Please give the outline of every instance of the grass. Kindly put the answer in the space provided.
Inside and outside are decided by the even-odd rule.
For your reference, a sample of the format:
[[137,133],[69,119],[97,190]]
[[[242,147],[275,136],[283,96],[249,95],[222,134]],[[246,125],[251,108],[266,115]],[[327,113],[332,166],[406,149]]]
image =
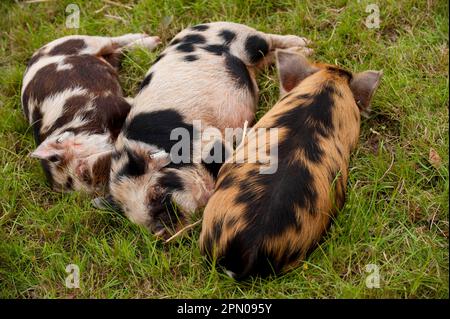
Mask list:
[[[381,22],[379,28],[370,29],[365,26],[367,1],[264,1],[260,0],[242,1],[123,1],[133,9],[112,5],[97,13],[106,4],[102,1],[76,1],[72,0],[29,4],[2,0],[0,7],[0,298],[128,298],[132,297],[165,298],[449,298],[448,198],[449,194],[448,149],[448,1],[378,1]],[[209,267],[199,253],[197,242],[200,229],[171,245],[164,246],[144,230],[118,215],[92,209],[89,196],[81,194],[57,194],[49,190],[38,162],[27,156],[35,146],[30,128],[22,114],[20,100],[21,80],[27,61],[35,50],[51,40],[69,34],[118,35],[129,32],[144,32],[161,36],[165,43],[184,27],[197,23],[218,20],[236,21],[271,33],[298,34],[313,39],[316,60],[338,64],[351,70],[384,69],[384,79],[374,99],[370,118],[363,122],[359,146],[351,158],[348,200],[323,243],[298,269],[280,277],[268,280],[255,279],[245,284],[238,284],[213,267]],[[158,52],[136,50],[126,55],[120,79],[127,94],[132,95]],[[257,116],[264,114],[277,101],[278,89],[275,69],[270,69],[259,76],[261,95]],[[79,29],[65,29],[66,4],[77,2],[81,10]],[[66,265],[78,264],[81,271],[81,289],[65,288]],[[366,264],[377,264],[381,276],[380,288],[366,288]],[[430,149],[435,150],[441,159],[429,162]]]

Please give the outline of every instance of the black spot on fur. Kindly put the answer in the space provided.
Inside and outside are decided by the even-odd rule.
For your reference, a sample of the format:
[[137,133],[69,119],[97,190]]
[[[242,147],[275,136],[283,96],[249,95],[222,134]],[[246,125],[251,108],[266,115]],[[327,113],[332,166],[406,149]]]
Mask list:
[[219,45],[213,44],[215,45],[208,45],[204,47],[201,47],[205,50],[209,52],[219,56],[223,54],[228,52],[229,50],[229,48],[223,45]]
[[137,154],[136,154],[132,151],[127,149],[126,152],[128,157],[128,161],[127,162],[117,175],[117,178],[126,177],[135,177],[140,176],[145,174],[147,165],[145,159],[141,156]]
[[[217,140],[206,157],[202,159],[202,163],[211,175],[215,178],[217,178],[218,174],[219,171],[226,159],[230,154],[227,153],[227,150],[222,142],[218,141]],[[215,156],[214,152],[218,147],[221,149],[220,160],[219,157],[217,162],[215,158],[219,156]]]
[[[268,226],[264,231],[268,236],[280,234],[290,227],[300,228],[296,216],[296,207],[300,207],[313,214],[316,212],[315,206],[317,198],[317,194],[313,186],[314,178],[309,171],[306,166],[301,163],[293,164],[288,162],[289,158],[281,160],[277,171],[273,174],[258,174],[248,177],[240,182],[240,192],[236,199],[236,203],[249,205],[248,209],[245,214],[245,216],[250,225],[260,225],[261,227]],[[264,191],[255,191],[255,184],[264,188]],[[284,154],[281,149],[279,154]]]
[[222,232],[223,223],[223,219],[219,219],[221,220],[217,220],[214,222],[211,232],[212,230],[212,239],[215,241],[213,242],[218,242],[219,238],[220,239]]
[[320,162],[324,153],[322,149],[315,139],[311,139],[311,140],[304,141],[301,143],[306,156],[310,161],[315,162]]
[[192,62],[197,60],[200,58],[196,55],[191,54],[189,55],[184,56],[183,60],[187,62]]
[[158,182],[162,187],[167,188],[168,191],[177,191],[184,190],[184,185],[182,180],[178,174],[177,176],[177,173],[173,171],[167,171],[169,172],[164,172],[162,176],[160,177]]
[[153,77],[153,73],[149,73],[144,79],[141,83],[140,86],[139,91],[141,91],[147,86],[148,86],[151,81],[152,77]]
[[[170,140],[170,136],[173,129],[178,128],[183,128],[188,131],[191,140],[190,147],[191,145],[190,155],[192,159],[193,126],[184,122],[184,120],[181,114],[174,110],[164,110],[139,114],[132,118],[129,124],[124,129],[124,133],[127,138],[145,143],[150,145],[154,145],[161,149],[165,150],[169,154],[173,146],[181,140],[180,136],[178,140]],[[185,165],[185,163],[180,163],[180,165]]]
[[186,53],[190,53],[195,51],[195,48],[192,43],[187,43],[181,42],[176,48],[176,50]]
[[287,153],[290,147],[295,147],[303,150],[307,159],[315,163],[320,162],[324,152],[320,146],[319,138],[326,138],[330,136],[334,128],[332,114],[334,106],[334,100],[335,88],[330,84],[322,88],[319,93],[313,96],[305,96],[300,105],[279,116],[276,121],[276,125],[280,127],[285,127],[289,129],[292,139],[288,139],[297,142],[293,146],[289,141],[285,141],[288,145],[284,147],[282,142],[279,148],[286,148]]
[[180,39],[180,43],[176,48],[178,51],[188,53],[195,51],[195,45],[199,44],[203,44],[206,43],[206,39],[203,35],[199,34],[189,34]]
[[249,90],[253,95],[255,92],[254,86],[250,75],[248,70],[246,66],[240,59],[233,55],[227,54],[225,57],[225,66],[228,73],[232,78],[235,82],[237,87]]
[[199,34],[189,34],[185,36],[184,36],[182,40],[181,41],[185,43],[198,44],[204,44],[206,41],[206,39],[203,35]]
[[257,35],[252,35],[247,38],[245,42],[245,49],[250,63],[254,64],[260,61],[269,51],[269,46],[266,40],[263,38]]
[[[312,97],[312,95],[308,93],[304,93],[306,94],[300,94],[296,95],[296,98],[300,100],[308,99]],[[292,97],[295,94],[292,91],[286,94],[279,100],[280,102]]]
[[225,45],[229,45],[234,41],[236,37],[236,33],[232,31],[228,30],[221,30],[218,35],[224,39],[224,43]]
[[86,48],[86,44],[84,40],[82,39],[69,39],[71,40],[67,40],[56,46],[52,49],[50,50],[49,55],[71,55],[78,54],[82,49]]
[[227,189],[235,185],[236,181],[235,177],[231,174],[230,173],[226,174],[224,178],[216,185],[216,189],[223,189],[221,190]]
[[200,25],[192,26],[191,29],[196,31],[200,31],[199,32],[205,31],[209,29],[209,26],[204,24],[198,24]]
[[226,227],[231,229],[235,227],[238,221],[238,218],[235,216],[228,218],[226,223]]

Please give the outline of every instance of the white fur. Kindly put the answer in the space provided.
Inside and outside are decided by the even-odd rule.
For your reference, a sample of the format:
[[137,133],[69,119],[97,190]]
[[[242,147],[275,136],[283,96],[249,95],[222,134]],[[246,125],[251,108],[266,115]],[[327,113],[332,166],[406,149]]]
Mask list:
[[42,131],[44,132],[50,128],[54,123],[57,119],[63,115],[64,106],[66,101],[70,98],[77,95],[83,95],[87,94],[87,90],[80,87],[73,87],[75,88],[70,88],[56,94],[49,96],[42,101],[40,108],[43,115],[42,122]]
[[73,65],[69,63],[65,63],[62,61],[58,61],[58,62],[57,66],[56,71],[60,72],[59,71],[69,70],[73,69]]

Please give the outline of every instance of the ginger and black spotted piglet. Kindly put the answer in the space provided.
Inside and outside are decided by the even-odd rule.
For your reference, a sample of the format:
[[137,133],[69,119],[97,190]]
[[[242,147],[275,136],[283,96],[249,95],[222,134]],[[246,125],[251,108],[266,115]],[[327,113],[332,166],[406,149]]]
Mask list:
[[[360,128],[360,113],[368,109],[373,94],[378,86],[382,72],[370,71],[354,74],[332,65],[322,64],[311,64],[300,54],[281,50],[277,52],[277,61],[282,93],[286,93],[281,99],[252,129],[234,155],[244,156],[244,164],[225,163],[220,170],[214,193],[205,208],[200,243],[201,251],[222,266],[231,277],[240,280],[256,275],[264,276],[283,272],[299,264],[318,243],[329,226],[332,218],[344,204],[350,154],[357,144]],[[272,174],[262,174],[260,170],[265,164],[249,163],[249,154],[245,153],[258,135],[252,134],[258,129],[278,129],[278,140],[264,139],[258,147],[273,147],[277,142],[278,157],[270,160],[277,163],[277,170]]]
[[[142,83],[141,90],[135,98],[133,107],[115,144],[116,151],[111,167],[109,203],[116,208],[120,208],[131,221],[145,226],[155,234],[166,237],[189,221],[195,211],[204,207],[214,188],[214,178],[222,163],[218,161],[209,161],[208,155],[204,158],[204,153],[193,147],[205,130],[213,128],[223,135],[226,128],[243,128],[245,121],[253,122],[258,96],[258,89],[255,79],[256,71],[273,61],[275,48],[301,47],[308,52],[306,39],[291,35],[283,36],[263,33],[244,25],[226,22],[217,22],[193,26],[178,33],[150,69]],[[218,147],[206,152],[215,155],[224,149],[219,138]],[[202,125],[196,131],[193,121],[199,121]],[[182,141],[187,139],[187,146],[177,147]],[[101,206],[103,201],[97,200],[97,206]]]
[[60,191],[79,190],[90,192],[102,190],[109,180],[110,158],[113,147],[112,143],[116,139],[131,106],[123,96],[117,72],[122,50],[136,46],[142,46],[152,50],[159,42],[159,38],[140,34],[129,34],[118,37],[80,36],[67,36],[51,42],[37,51],[30,60],[24,75],[22,91],[22,105],[26,118],[32,126],[37,147],[30,156],[40,159],[48,180],[54,190]]

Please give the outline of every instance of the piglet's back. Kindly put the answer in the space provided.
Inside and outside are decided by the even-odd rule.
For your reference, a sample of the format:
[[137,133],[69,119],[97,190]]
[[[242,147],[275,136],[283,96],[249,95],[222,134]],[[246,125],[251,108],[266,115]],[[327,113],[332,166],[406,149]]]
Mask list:
[[[255,126],[253,130],[278,128],[278,153],[269,159],[278,165],[274,174],[261,174],[260,168],[265,164],[249,163],[249,157],[246,152],[243,164],[228,163],[220,170],[215,192],[205,208],[200,244],[202,252],[215,259],[235,279],[243,279],[251,275],[266,275],[282,272],[297,265],[319,241],[330,224],[332,216],[344,205],[349,157],[358,140],[360,120],[360,113],[351,89],[352,74],[332,66],[319,66],[316,71],[290,90]],[[250,134],[236,153],[251,149],[252,140],[258,136]],[[266,143],[266,150],[274,146],[272,140]]]

